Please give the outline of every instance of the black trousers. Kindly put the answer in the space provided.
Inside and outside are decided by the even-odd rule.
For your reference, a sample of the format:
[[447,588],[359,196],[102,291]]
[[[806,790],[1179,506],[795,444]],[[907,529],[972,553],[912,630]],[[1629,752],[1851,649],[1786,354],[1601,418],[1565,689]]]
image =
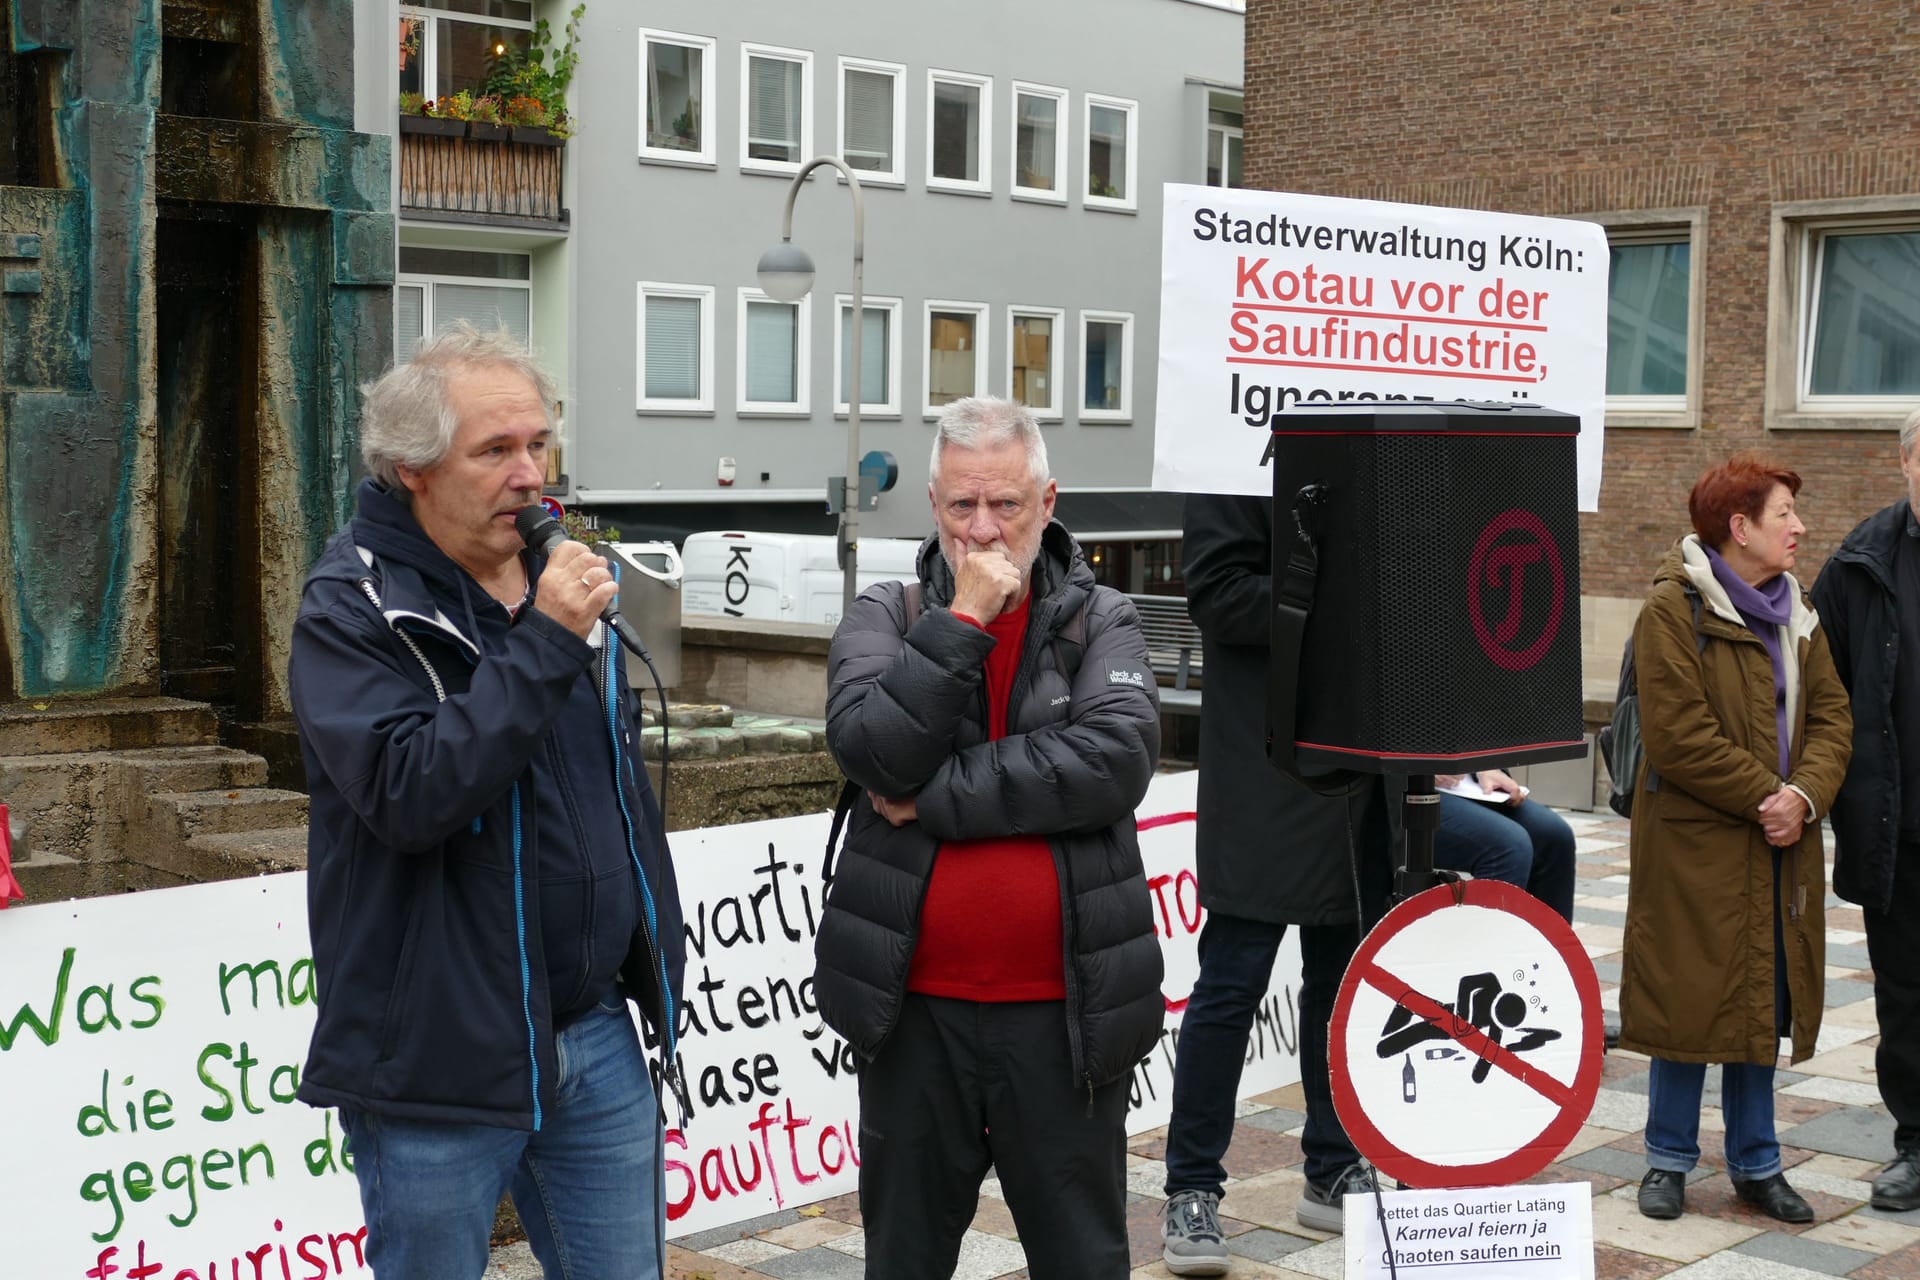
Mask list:
[[1863,911],[1871,963],[1880,1035],[1876,1056],[1876,1072],[1881,1095],[1896,1123],[1895,1146],[1902,1153],[1920,1151],[1920,948],[1914,944],[1913,933],[1920,924],[1920,844],[1904,841],[1897,849],[1892,895],[1886,912]]
[[876,1058],[859,1073],[861,1170],[859,1191],[869,1280],[947,1280],[955,1270],[963,1234],[974,1217],[979,1188],[990,1166],[998,1175],[1034,1280],[1124,1280],[1130,1271],[1125,1209],[1127,1077],[1089,1091],[1074,1083],[1062,1002],[980,1003],[907,994],[898,1024]]

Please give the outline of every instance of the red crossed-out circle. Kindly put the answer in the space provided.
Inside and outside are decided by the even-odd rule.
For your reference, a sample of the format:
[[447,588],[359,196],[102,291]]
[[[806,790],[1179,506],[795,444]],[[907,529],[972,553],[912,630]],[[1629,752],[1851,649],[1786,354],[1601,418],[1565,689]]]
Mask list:
[[[1511,509],[1495,517],[1480,533],[1470,555],[1468,567],[1468,602],[1470,618],[1478,644],[1496,665],[1507,671],[1525,671],[1539,662],[1557,636],[1565,601],[1565,576],[1557,545],[1540,516],[1523,509]],[[1540,635],[1520,649],[1514,649],[1500,639],[1483,614],[1480,587],[1488,569],[1487,558],[1502,536],[1517,530],[1541,550],[1543,560],[1549,572],[1551,595],[1547,619]],[[1509,595],[1517,594],[1526,581],[1522,568],[1514,567],[1509,585]]]
[[[1391,910],[1361,943],[1342,980],[1329,1027],[1329,1066],[1335,1107],[1353,1145],[1384,1173],[1418,1188],[1458,1188],[1515,1184],[1535,1175],[1557,1157],[1588,1117],[1599,1087],[1604,1055],[1599,984],[1591,963],[1570,926],[1542,902],[1514,886],[1490,880],[1473,880],[1422,892]],[[1441,1165],[1399,1150],[1380,1130],[1354,1088],[1345,1041],[1355,998],[1364,982],[1441,1028],[1474,1057],[1482,1057],[1557,1105],[1556,1116],[1537,1136],[1508,1155],[1477,1164]],[[1561,1081],[1492,1042],[1476,1028],[1461,1023],[1437,1003],[1379,967],[1376,959],[1386,944],[1415,923],[1457,903],[1518,915],[1563,958],[1580,1001],[1582,1041],[1578,1068],[1571,1083]]]

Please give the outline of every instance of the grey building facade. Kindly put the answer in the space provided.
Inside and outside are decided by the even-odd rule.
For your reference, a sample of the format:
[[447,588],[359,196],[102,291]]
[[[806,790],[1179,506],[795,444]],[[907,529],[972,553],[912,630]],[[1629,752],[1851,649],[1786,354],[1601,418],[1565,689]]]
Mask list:
[[1160,281],[1160,189],[1165,182],[1201,182],[1236,155],[1242,14],[1189,0],[992,0],[957,10],[878,2],[809,6],[766,3],[615,6],[602,0],[582,20],[582,63],[571,100],[581,125],[568,144],[570,297],[564,466],[570,499],[627,528],[830,528],[823,489],[845,460],[845,349],[851,329],[852,204],[842,178],[816,170],[795,202],[792,239],[815,257],[815,292],[790,308],[756,289],[755,259],[777,239],[791,174],[813,155],[844,155],[861,175],[867,218],[861,445],[899,458],[900,484],[862,523],[862,533],[924,533],[927,449],[938,405],[963,393],[1018,395],[1043,415],[1054,472],[1069,495],[1120,495],[1093,522],[1163,523],[1149,494]]

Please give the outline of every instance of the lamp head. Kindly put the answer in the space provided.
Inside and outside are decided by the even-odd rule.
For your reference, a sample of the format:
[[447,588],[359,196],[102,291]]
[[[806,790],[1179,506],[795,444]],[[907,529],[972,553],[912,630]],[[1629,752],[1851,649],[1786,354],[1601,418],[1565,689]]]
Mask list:
[[769,297],[782,302],[796,302],[805,297],[813,286],[815,270],[811,257],[803,250],[784,240],[763,253],[757,267],[758,278],[762,289]]

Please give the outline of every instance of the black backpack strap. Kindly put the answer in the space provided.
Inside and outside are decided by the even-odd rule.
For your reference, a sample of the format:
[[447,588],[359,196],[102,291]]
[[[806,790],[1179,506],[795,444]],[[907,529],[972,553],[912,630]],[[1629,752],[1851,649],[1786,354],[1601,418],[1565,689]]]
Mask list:
[[1308,484],[1296,492],[1291,511],[1295,531],[1285,571],[1274,579],[1268,699],[1269,758],[1276,767],[1312,790],[1324,794],[1344,794],[1363,776],[1346,770],[1303,777],[1298,768],[1294,730],[1297,717],[1300,671],[1305,632],[1312,610],[1318,571],[1317,514],[1328,493],[1326,485]]

